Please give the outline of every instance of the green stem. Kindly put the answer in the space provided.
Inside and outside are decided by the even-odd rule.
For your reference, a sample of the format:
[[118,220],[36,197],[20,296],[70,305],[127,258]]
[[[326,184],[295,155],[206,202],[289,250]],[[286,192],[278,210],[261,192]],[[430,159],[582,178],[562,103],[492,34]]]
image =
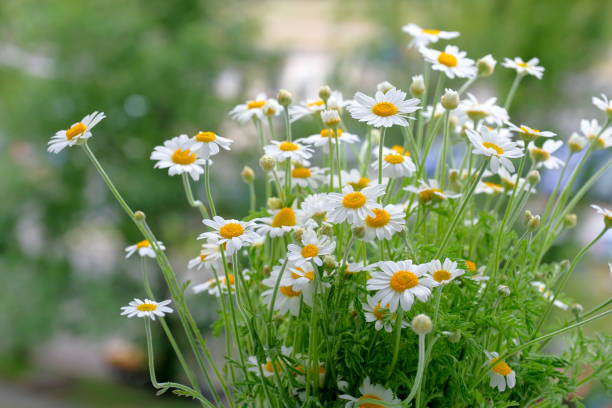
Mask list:
[[393,371],[397,362],[399,354],[399,350],[401,335],[401,331],[404,312],[400,305],[398,308],[392,336],[393,347],[393,351],[391,363],[387,371],[385,378],[389,379],[393,373]]
[[[341,166],[340,157],[339,159],[340,151],[340,146],[338,134],[339,131],[337,127],[335,130],[335,140],[336,162],[337,169],[338,183],[338,191],[341,192],[342,190]],[[331,137],[332,133],[332,129],[329,129],[329,137]]]
[[194,197],[187,173],[182,173],[182,179],[183,185],[186,195],[187,200],[190,206],[199,209],[201,214],[203,218],[208,218],[208,213],[206,208],[202,202],[198,200],[194,200]]
[[212,217],[216,216],[216,212],[213,199],[211,194],[210,185],[210,161],[208,160],[206,161],[205,170],[205,185],[208,201],[211,211]]
[[421,379],[422,381],[425,365],[425,340],[426,334],[419,334],[418,337],[419,344],[418,347],[419,353],[418,360],[417,373],[410,393],[406,399],[401,403],[406,406],[415,396],[420,391],[421,385]]
[[508,110],[511,104],[514,97],[516,91],[521,81],[525,74],[521,74],[517,73],[505,102],[504,107],[504,109]]
[[379,143],[378,160],[378,184],[382,184],[382,161],[384,160],[383,155],[384,140],[386,131],[386,127],[382,127]]

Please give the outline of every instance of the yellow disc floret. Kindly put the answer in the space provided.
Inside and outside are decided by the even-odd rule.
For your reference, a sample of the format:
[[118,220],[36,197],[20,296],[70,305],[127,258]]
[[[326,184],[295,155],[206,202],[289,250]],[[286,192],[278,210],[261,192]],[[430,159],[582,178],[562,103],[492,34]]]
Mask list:
[[83,133],[87,130],[87,127],[82,123],[80,122],[73,125],[67,130],[66,131],[66,136],[67,140],[72,140],[74,137],[79,135]]
[[484,148],[488,149],[492,149],[495,150],[497,155],[502,155],[504,152],[504,150],[496,144],[489,142],[486,141],[482,143]]
[[456,67],[458,63],[458,62],[457,58],[453,55],[448,53],[442,52],[441,52],[438,57],[437,59],[439,63],[448,67]]
[[220,228],[219,233],[223,238],[228,239],[229,239],[240,236],[244,233],[244,229],[241,224],[233,222],[231,222],[226,224]]
[[364,194],[360,192],[352,192],[345,195],[342,203],[344,207],[353,209],[360,208],[364,206],[366,202],[366,198]]
[[287,297],[296,297],[300,295],[301,293],[301,291],[294,291],[292,287],[293,286],[280,286],[280,288],[279,289],[282,294]]
[[401,270],[396,272],[395,272],[390,281],[391,288],[397,292],[402,292],[413,287],[417,286],[419,281],[417,275],[409,271]]
[[376,208],[371,211],[375,214],[375,217],[367,216],[365,221],[368,226],[372,228],[379,228],[383,227],[388,224],[390,220],[390,216],[388,212],[383,209],[378,209]]
[[264,100],[260,101],[249,101],[247,104],[247,108],[250,109],[261,108],[265,105],[266,101]]
[[215,141],[217,136],[214,132],[207,131],[205,132],[199,132],[196,136],[196,141],[200,142],[204,142],[207,143]]
[[272,221],[271,226],[275,228],[279,228],[283,226],[296,226],[296,220],[295,213],[292,208],[287,207],[280,210],[274,217]]
[[279,146],[279,149],[282,151],[295,151],[299,149],[299,147],[297,144],[290,142],[284,141],[286,142],[282,142]]
[[[330,131],[329,129],[322,129],[320,133],[321,137],[325,138],[328,137],[329,137]],[[337,129],[338,137],[342,137],[343,130],[340,128]],[[335,133],[334,130],[331,130],[331,133],[332,137],[335,137]]]
[[148,240],[143,240],[139,242],[136,245],[138,249],[148,247],[150,246],[150,244]]
[[492,369],[495,372],[503,376],[509,375],[512,371],[512,369],[508,366],[506,362],[504,361],[497,362],[499,358],[493,358],[490,363],[492,366],[495,365]]
[[312,244],[307,244],[309,245],[304,246],[301,251],[301,255],[305,258],[309,258],[314,257],[318,255],[319,250],[316,246]]
[[[358,405],[360,406],[358,407],[365,408],[384,408],[384,406],[379,404],[371,403],[363,403]],[[365,394],[358,398],[360,399],[357,400],[367,400],[365,399],[371,400],[369,399],[376,400],[382,400],[379,396],[372,394]]]
[[148,312],[153,311],[157,309],[157,305],[152,303],[143,303],[136,306],[136,309],[143,312]]
[[375,104],[374,104],[371,110],[375,115],[385,117],[394,115],[398,113],[398,109],[397,108],[393,103],[389,102],[379,102]]
[[171,158],[174,163],[182,165],[188,165],[194,163],[196,159],[196,154],[191,152],[190,149],[183,150],[179,149],[176,149]]
[[399,164],[403,162],[404,160],[404,156],[399,154],[389,154],[384,157],[384,159],[387,163],[394,164]]
[[438,282],[447,281],[451,279],[452,275],[447,271],[443,269],[434,272],[432,276],[434,280]]
[[311,170],[305,167],[297,167],[299,168],[294,168],[292,171],[292,177],[297,178],[310,178],[311,176]]

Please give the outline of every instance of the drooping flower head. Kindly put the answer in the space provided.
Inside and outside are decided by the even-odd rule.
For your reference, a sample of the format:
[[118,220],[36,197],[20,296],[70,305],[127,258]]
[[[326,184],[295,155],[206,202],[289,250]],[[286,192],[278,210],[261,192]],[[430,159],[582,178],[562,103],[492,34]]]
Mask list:
[[86,116],[79,122],[75,123],[68,129],[59,131],[52,137],[48,143],[48,152],[57,154],[65,148],[73,146],[79,142],[87,139],[92,136],[91,129],[105,117],[105,113],[96,111]]
[[[142,257],[146,257],[155,258],[156,256],[155,252],[153,248],[148,240],[142,240],[135,244],[127,247],[125,249],[126,254],[126,258],[128,258],[136,252]],[[163,252],[166,248],[161,241],[157,241],[157,245]]]
[[484,350],[488,360],[485,364],[490,367],[489,373],[490,381],[490,385],[492,388],[496,388],[501,392],[505,391],[507,385],[508,388],[513,388],[516,383],[515,373],[504,360],[499,361],[499,354],[496,352],[489,352]]

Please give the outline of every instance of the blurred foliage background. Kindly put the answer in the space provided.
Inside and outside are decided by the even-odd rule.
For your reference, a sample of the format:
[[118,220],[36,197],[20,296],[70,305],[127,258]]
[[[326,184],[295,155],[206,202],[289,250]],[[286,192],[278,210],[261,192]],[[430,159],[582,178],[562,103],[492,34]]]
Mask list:
[[[221,215],[243,216],[247,209],[247,188],[238,179],[243,163],[258,169],[251,148],[256,145],[254,130],[228,121],[230,107],[263,90],[273,95],[281,86],[293,92],[296,100],[315,96],[319,84],[328,83],[350,97],[355,90],[369,92],[383,79],[407,89],[410,77],[423,69],[416,51],[406,48],[409,38],[400,29],[408,22],[462,33],[455,43],[475,58],[491,53],[500,61],[506,56],[539,57],[546,70],[543,81],[524,80],[511,113],[515,121],[553,130],[567,140],[581,118],[595,116],[589,97],[612,89],[612,2],[600,0],[498,0],[424,1],[377,0],[293,1],[130,0],[3,0],[0,4],[0,264],[0,379],[0,401],[24,398],[12,385],[20,383],[26,396],[33,390],[55,401],[69,400],[80,406],[97,406],[82,395],[98,395],[95,399],[113,407],[134,406],[117,401],[151,401],[152,390],[132,395],[106,383],[120,377],[124,383],[143,384],[141,325],[119,317],[119,307],[142,292],[138,259],[123,260],[123,248],[141,239],[79,149],[68,149],[57,156],[46,154],[48,137],[97,109],[109,116],[96,128],[90,144],[132,208],[144,210],[152,227],[164,242],[181,279],[203,280],[186,272],[186,261],[197,254],[196,234],[202,229],[198,214],[187,207],[180,181],[152,168],[148,157],[154,146],[181,133],[211,130],[237,141],[231,154],[221,155],[214,164],[214,195]],[[575,297],[588,304],[608,295],[612,286],[604,263],[584,262],[586,271],[575,280]],[[551,255],[557,259],[571,256],[598,224],[596,220],[582,222],[578,233],[563,238]],[[498,66],[496,74],[473,88],[477,94],[505,96],[514,74]],[[191,300],[202,328],[210,327],[215,315],[214,302],[204,297]],[[594,189],[590,200],[612,201],[609,173]],[[612,239],[608,238],[592,251],[609,257]],[[317,131],[312,123],[298,124],[298,137]],[[162,372],[172,376],[173,366],[160,351]],[[589,401],[595,407],[605,403],[596,393]],[[58,378],[93,378],[65,383]],[[198,184],[195,191],[202,197],[203,186]],[[165,399],[154,403],[176,404]]]

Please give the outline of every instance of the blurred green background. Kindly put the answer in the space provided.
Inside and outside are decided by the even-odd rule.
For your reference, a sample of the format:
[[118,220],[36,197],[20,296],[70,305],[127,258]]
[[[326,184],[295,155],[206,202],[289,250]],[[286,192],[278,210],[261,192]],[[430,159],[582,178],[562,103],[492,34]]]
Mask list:
[[[57,156],[45,152],[49,137],[94,110],[105,111],[108,117],[95,130],[90,144],[132,208],[144,210],[153,229],[165,244],[181,280],[203,281],[204,277],[186,271],[187,260],[198,254],[197,234],[203,229],[197,213],[187,207],[180,180],[154,168],[148,157],[154,146],[181,133],[211,130],[236,141],[231,154],[221,154],[214,160],[213,191],[220,215],[244,216],[248,208],[247,188],[238,177],[244,163],[252,166],[262,180],[251,148],[257,145],[253,128],[228,121],[227,112],[236,104],[264,90],[273,96],[280,87],[291,90],[296,100],[315,96],[318,87],[326,82],[349,97],[358,89],[371,94],[377,82],[388,80],[406,90],[410,77],[423,69],[418,53],[405,47],[410,40],[400,29],[406,23],[462,32],[454,43],[475,59],[491,52],[500,62],[506,56],[539,57],[546,70],[543,81],[524,79],[511,112],[514,121],[552,130],[567,139],[580,120],[597,116],[589,98],[602,92],[612,95],[612,2],[601,0],[512,0],[413,1],[297,0],[286,1],[134,0],[3,0],[0,4],[0,331],[0,407],[79,407],[184,406],[185,402],[168,398],[154,399],[143,369],[143,334],[140,322],[119,317],[119,308],[135,296],[143,296],[138,259],[123,260],[123,248],[142,239],[121,211],[81,151],[69,148]],[[610,295],[612,282],[605,263],[611,261],[612,236],[606,238],[592,250],[593,256],[574,277],[572,296],[587,307]],[[593,235],[601,220],[582,210],[576,233],[562,237],[550,256],[557,261],[570,256]],[[480,96],[505,95],[514,74],[499,66],[494,76],[478,83],[473,90]],[[215,301],[204,296],[189,300],[204,331],[214,322]],[[606,174],[586,201],[612,202],[611,173]],[[176,368],[159,337],[160,378],[172,377]],[[586,400],[591,407],[605,406],[609,402],[595,390]],[[297,125],[298,138],[316,130],[311,122]],[[543,178],[543,190],[557,179],[553,171]],[[594,166],[610,151],[594,154]],[[148,263],[151,272],[157,271],[153,262]],[[202,197],[201,182],[195,192]],[[156,293],[164,294],[158,281]]]

